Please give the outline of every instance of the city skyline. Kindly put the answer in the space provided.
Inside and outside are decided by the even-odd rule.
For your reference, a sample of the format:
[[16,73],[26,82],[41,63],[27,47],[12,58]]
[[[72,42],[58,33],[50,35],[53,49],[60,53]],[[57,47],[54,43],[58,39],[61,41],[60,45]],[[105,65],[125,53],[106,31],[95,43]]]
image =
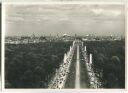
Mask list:
[[71,36],[75,34],[79,35],[94,34],[102,36],[107,35],[124,35],[125,32],[124,9],[123,5],[97,5],[99,4],[91,5],[69,4],[57,5],[58,4],[48,5],[22,5],[24,4],[17,5],[13,4],[11,5],[6,5],[5,11],[6,13],[6,17],[5,15],[6,21],[5,19],[6,25],[6,36],[13,36],[30,35],[34,33],[36,35],[50,35],[50,34],[54,36],[58,34],[60,35],[67,34],[71,35]]

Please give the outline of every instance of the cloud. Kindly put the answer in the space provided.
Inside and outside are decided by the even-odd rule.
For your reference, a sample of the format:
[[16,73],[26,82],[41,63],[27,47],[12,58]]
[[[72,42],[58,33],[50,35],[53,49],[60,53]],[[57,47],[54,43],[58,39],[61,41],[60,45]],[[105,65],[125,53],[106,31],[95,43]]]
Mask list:
[[91,10],[95,15],[104,16],[113,17],[117,17],[121,15],[121,10],[120,9],[116,10],[118,9],[107,9],[99,8],[95,8]]
[[[102,33],[103,30],[105,32],[102,34],[106,35],[107,34],[107,30],[109,27],[109,31],[112,33],[116,32],[121,33],[124,31],[123,26],[124,28],[124,24],[122,24],[124,21],[124,16],[120,16],[124,14],[123,11],[122,5],[97,5],[99,4],[94,5],[68,4],[58,5],[54,4],[46,5],[48,4],[45,5],[8,5],[6,8],[6,15],[7,13],[6,20],[8,29],[7,30],[7,35],[12,35],[17,34],[17,31],[21,33],[19,34],[23,34],[27,33],[30,34],[34,32],[38,34],[39,33],[46,34],[46,35],[50,33],[56,35],[56,33],[65,33],[65,32],[74,34],[75,33],[82,35],[86,33],[98,33],[98,34]],[[118,26],[118,29],[115,27]]]
[[101,12],[102,14],[104,10],[102,9],[92,9],[92,12],[97,15],[101,14]]

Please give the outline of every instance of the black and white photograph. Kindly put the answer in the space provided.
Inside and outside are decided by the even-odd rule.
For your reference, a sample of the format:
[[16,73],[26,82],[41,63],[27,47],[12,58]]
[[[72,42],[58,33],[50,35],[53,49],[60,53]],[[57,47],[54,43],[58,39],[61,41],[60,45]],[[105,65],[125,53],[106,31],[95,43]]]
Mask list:
[[5,43],[5,59],[4,66],[5,70],[4,77],[5,89],[125,89],[125,8],[123,4],[24,4],[5,4]]

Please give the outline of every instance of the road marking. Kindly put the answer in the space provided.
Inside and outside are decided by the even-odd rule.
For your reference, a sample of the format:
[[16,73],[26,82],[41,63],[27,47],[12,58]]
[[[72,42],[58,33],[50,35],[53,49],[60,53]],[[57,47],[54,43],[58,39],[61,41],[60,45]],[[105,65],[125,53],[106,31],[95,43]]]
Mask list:
[[77,54],[76,67],[76,77],[75,84],[75,88],[78,89],[80,88],[80,65],[79,52],[79,46],[77,46]]

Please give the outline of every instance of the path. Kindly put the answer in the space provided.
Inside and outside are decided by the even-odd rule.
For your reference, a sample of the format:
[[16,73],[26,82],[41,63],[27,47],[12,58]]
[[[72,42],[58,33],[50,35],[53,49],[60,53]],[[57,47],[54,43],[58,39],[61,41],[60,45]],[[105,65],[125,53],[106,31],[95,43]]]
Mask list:
[[75,84],[75,88],[78,89],[80,88],[80,65],[79,52],[79,44],[77,47],[77,54],[76,67],[76,77]]

